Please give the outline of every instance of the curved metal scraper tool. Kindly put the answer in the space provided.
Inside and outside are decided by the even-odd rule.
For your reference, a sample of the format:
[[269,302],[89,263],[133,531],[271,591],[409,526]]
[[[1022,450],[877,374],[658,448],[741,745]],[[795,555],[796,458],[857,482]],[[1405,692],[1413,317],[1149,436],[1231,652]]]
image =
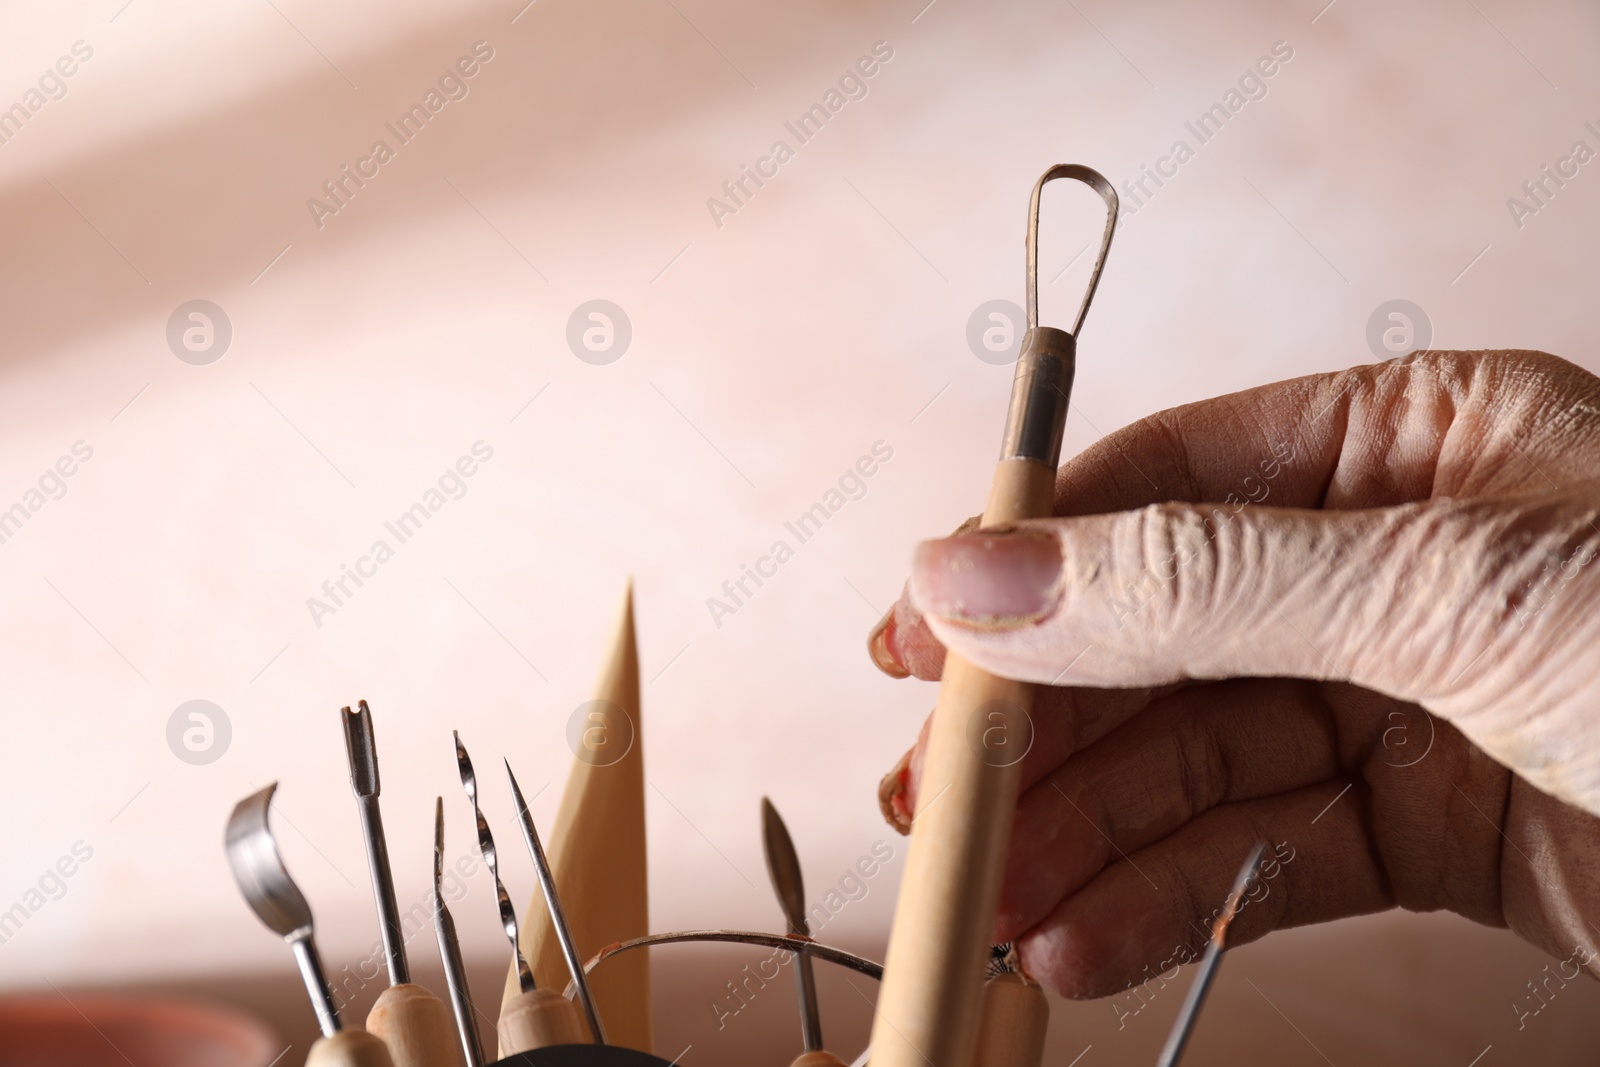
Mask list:
[[341,1029],[337,1006],[331,994],[313,939],[313,917],[308,903],[287,872],[268,823],[270,804],[277,785],[276,781],[236,805],[226,826],[225,847],[228,862],[243,897],[264,925],[290,943],[324,1035],[331,1036]]

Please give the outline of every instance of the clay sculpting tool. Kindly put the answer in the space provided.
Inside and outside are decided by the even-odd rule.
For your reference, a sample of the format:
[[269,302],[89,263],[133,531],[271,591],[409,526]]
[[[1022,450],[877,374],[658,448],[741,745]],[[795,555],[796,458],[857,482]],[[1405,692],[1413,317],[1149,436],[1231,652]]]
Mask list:
[[378,913],[390,984],[378,997],[367,1018],[367,1030],[385,1040],[397,1067],[441,1067],[456,1062],[450,1014],[444,1003],[424,987],[411,982],[379,803],[380,781],[372,716],[366,701],[361,700],[355,713],[348,706],[341,710],[352,788],[359,806],[369,868]]
[[1213,923],[1207,947],[1166,1043],[1157,1061],[1157,1067],[1175,1067],[1184,1051],[1206,996],[1220,966],[1229,928],[1243,906],[1250,885],[1258,876],[1267,845],[1264,841],[1257,844],[1240,870],[1222,910]]
[[[788,934],[810,938],[807,915],[802,871],[797,852],[783,819],[767,797],[762,798],[763,849],[770,879],[784,913]],[[815,976],[810,955],[802,951],[796,957],[796,985],[805,1052],[821,1051],[823,1044]]]
[[555,932],[577,990],[587,1024],[596,1044],[606,1045],[605,1031],[597,1012],[582,961],[571,934],[551,869],[526,802],[507,759],[505,764],[513,796],[518,821],[535,866],[537,876],[547,904]]
[[[995,677],[952,653],[947,655],[937,705],[931,721],[914,822],[872,1031],[873,1067],[972,1067],[976,1049],[983,967],[997,910],[1006,850],[1016,806],[1021,758],[1031,741],[1031,686]],[[1026,240],[1026,330],[1016,368],[1007,422],[982,526],[992,527],[1051,514],[1055,476],[1074,371],[1076,342],[1096,288],[1115,228],[1118,205],[1116,191],[1101,174],[1083,165],[1059,164],[1046,171],[1032,189]],[[1087,183],[1107,205],[1106,227],[1084,297],[1071,331],[1038,325],[1037,240],[1039,206],[1044,184],[1061,178]]]
[[433,894],[434,925],[463,1054],[467,1067],[483,1067],[485,1060],[455,925],[443,896],[444,836],[443,796],[436,798]]
[[[639,660],[630,587],[624,595],[591,699],[572,712],[566,739],[574,755],[555,819],[541,836],[573,940],[584,952],[649,934],[644,748]],[[648,1052],[652,1047],[649,953],[636,952],[614,962],[591,981],[592,996],[605,1024],[608,1044]],[[570,971],[541,893],[534,893],[523,915],[523,945],[541,987],[562,988]],[[505,988],[507,999],[518,992],[515,973],[511,973]]]
[[313,917],[308,903],[286,870],[268,822],[271,801],[278,784],[274,782],[236,805],[228,821],[225,837],[225,852],[235,881],[249,906],[265,926],[290,944],[324,1036],[314,1043],[306,1061],[308,1067],[394,1067],[387,1048],[381,1038],[361,1030],[342,1028],[338,1007],[327,982],[313,936]]
[[380,783],[372,718],[366,701],[361,700],[355,713],[348,707],[341,708],[341,718],[346,744],[352,790],[358,801],[369,868],[378,915],[390,986],[410,983],[403,931],[400,922],[379,802]]
[[516,913],[499,874],[498,855],[492,833],[480,806],[477,781],[471,759],[457,733],[455,737],[455,751],[461,782],[473,807],[481,856],[494,881],[501,924],[512,949],[513,963],[519,982],[519,994],[503,1003],[497,1027],[501,1057],[554,1045],[584,1043],[581,1025],[572,1003],[551,989],[539,988],[520,946]]
[[1042,990],[1020,972],[1013,945],[1005,944],[993,948],[989,978],[984,985],[976,1060],[977,1067],[1039,1067],[1043,1059],[1049,1016],[1048,1002]]

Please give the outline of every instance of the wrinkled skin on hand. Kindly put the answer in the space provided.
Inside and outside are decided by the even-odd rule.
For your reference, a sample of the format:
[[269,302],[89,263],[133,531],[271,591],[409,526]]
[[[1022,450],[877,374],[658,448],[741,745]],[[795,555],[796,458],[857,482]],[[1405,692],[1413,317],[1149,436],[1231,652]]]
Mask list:
[[[1053,517],[992,533],[970,532],[920,546],[907,591],[868,639],[875,662],[890,675],[937,679],[947,645],[991,672],[1040,683],[994,941],[1016,940],[1025,971],[1059,994],[1085,998],[1112,994],[1195,953],[1254,841],[1271,841],[1279,861],[1230,929],[1235,944],[1284,928],[1388,909],[1448,909],[1600,970],[1600,565],[1600,378],[1541,352],[1434,353],[1276,384],[1158,413],[1107,437],[1060,468]],[[916,798],[925,735],[885,780],[882,797],[889,820],[905,830]]]

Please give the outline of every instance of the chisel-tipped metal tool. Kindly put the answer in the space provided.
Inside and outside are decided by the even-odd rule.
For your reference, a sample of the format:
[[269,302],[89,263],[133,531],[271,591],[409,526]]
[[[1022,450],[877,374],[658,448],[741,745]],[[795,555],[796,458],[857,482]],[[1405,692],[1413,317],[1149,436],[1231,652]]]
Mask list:
[[[804,937],[810,937],[801,865],[792,839],[782,818],[768,798],[762,797],[763,846],[770,879],[784,913],[789,934]],[[805,1051],[815,1051],[823,1048],[819,1007],[812,961],[806,952],[797,954],[796,980]]]
[[361,700],[355,713],[343,707],[341,717],[346,741],[352,789],[358,801],[372,883],[390,982],[367,1015],[367,1029],[385,1040],[398,1067],[451,1067],[454,1060],[454,1042],[449,1009],[427,989],[410,981],[403,930],[398,909],[379,804],[380,782],[372,716],[366,701]]
[[358,801],[368,862],[391,986],[408,983],[410,979],[404,941],[379,805],[380,783],[372,717],[366,701],[361,700],[355,713],[348,706],[340,710],[347,748],[352,789]]
[[512,792],[518,820],[534,863],[538,879],[544,894],[554,929],[577,989],[591,1033],[598,1044],[606,1045],[606,1036],[596,1009],[583,964],[568,926],[552,871],[527,804],[507,759],[505,763]]
[[435,930],[463,1053],[467,1067],[482,1067],[485,1060],[454,921],[443,898],[444,834],[443,796],[436,799],[433,881],[433,906]]

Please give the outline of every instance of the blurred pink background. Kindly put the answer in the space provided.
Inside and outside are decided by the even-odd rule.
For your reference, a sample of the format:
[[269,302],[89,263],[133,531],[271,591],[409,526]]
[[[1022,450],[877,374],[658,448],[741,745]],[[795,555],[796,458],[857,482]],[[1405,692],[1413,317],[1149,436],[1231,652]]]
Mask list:
[[[1539,347],[1600,371],[1591,331],[1600,165],[1585,165],[1536,215],[1515,219],[1506,202],[1581,139],[1600,148],[1600,13],[1590,4],[1312,2],[740,5],[710,0],[355,4],[74,1],[0,7],[0,109],[20,102],[0,150],[0,511],[39,487],[48,498],[0,543],[0,668],[6,680],[0,911],[22,900],[77,842],[92,851],[0,945],[0,985],[207,988],[310,1032],[288,953],[241,904],[221,853],[222,824],[235,800],[278,778],[281,841],[334,970],[366,955],[377,935],[335,709],[364,696],[376,714],[389,844],[403,903],[427,893],[433,796],[445,795],[454,852],[471,847],[448,737],[456,727],[478,753],[512,755],[540,822],[551,821],[567,765],[566,718],[588,695],[623,582],[635,580],[643,667],[654,927],[777,926],[761,856],[757,804],[766,793],[782,808],[819,894],[883,838],[873,790],[932,707],[933,686],[881,678],[862,651],[865,631],[898,593],[912,546],[980,507],[1012,375],[968,347],[968,317],[986,300],[1020,301],[1027,190],[1049,163],[1074,160],[1132,183],[1184,138],[1196,151],[1123,219],[1083,341],[1067,453],[1152,410],[1278,378],[1374,361],[1367,321],[1386,300],[1414,301],[1439,347]],[[1582,979],[1521,1030],[1511,1007],[1547,960],[1510,936],[1449,917],[1400,914],[1295,932],[1240,951],[1224,974],[1187,1063],[1591,1063],[1600,1047],[1594,984]],[[716,1031],[711,1005],[740,957],[658,956],[660,1054],[687,1064],[746,1063],[796,1047],[787,990],[742,1035]],[[1179,994],[1124,1025],[1106,1002],[1058,1008],[1050,1063],[1150,1063]],[[1092,195],[1053,187],[1044,209],[1042,300],[1046,322],[1075,310],[1101,219]],[[879,441],[891,454],[864,489],[731,616],[706,606]],[[307,607],[479,441],[493,456],[331,615]],[[583,361],[567,343],[569,317],[595,298],[624,310],[632,340],[612,363]],[[168,318],[193,299],[221,307],[232,339],[213,363],[184,362],[168,343]],[[887,932],[898,861],[827,930],[827,939],[876,954]],[[222,708],[231,736],[212,763],[185,763],[169,745],[169,719],[192,699]],[[489,996],[504,956],[486,885],[476,880],[454,913]],[[1292,55],[1204,145],[1187,129],[1275,47]],[[786,130],[877,46],[876,71],[808,142]],[[475,68],[404,145],[387,128],[477,48]],[[850,1057],[865,1039],[867,996],[831,978],[825,1003]],[[359,188],[343,177],[382,139],[395,151]],[[506,849],[514,899],[533,887],[525,856]],[[349,193],[334,215],[307,208],[336,179]],[[728,198],[745,165],[778,173]],[[39,480],[82,441],[71,478]],[[758,164],[782,138],[794,158]]]

